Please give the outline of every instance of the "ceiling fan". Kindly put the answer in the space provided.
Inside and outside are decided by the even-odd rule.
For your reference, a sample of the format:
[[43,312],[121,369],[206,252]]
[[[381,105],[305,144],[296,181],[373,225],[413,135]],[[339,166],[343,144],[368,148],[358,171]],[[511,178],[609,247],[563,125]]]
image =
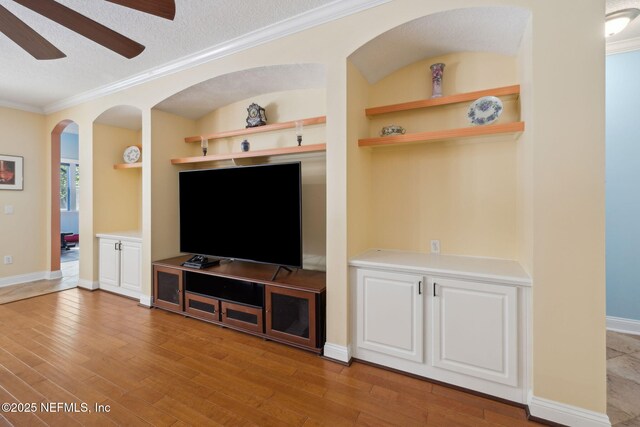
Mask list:
[[[129,59],[133,58],[140,54],[146,47],[105,26],[53,0],[12,0],[15,2],[73,31]],[[4,7],[0,5],[0,31],[38,60],[57,59],[67,57],[64,53]],[[112,3],[170,20],[175,18],[175,0],[104,0]]]

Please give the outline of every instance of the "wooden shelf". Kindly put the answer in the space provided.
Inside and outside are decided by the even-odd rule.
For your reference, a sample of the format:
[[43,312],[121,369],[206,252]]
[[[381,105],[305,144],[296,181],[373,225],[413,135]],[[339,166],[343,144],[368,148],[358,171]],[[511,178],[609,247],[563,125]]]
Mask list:
[[[242,129],[195,136],[186,137],[184,141],[188,143],[193,142],[200,142],[202,137],[208,140],[212,140],[229,137],[245,135],[272,131],[291,128],[295,128],[296,121],[291,121],[279,123],[269,124],[262,126]],[[326,123],[326,116],[320,116],[318,117],[308,118],[299,120],[305,126],[320,124]]]
[[218,154],[203,156],[189,157],[172,159],[171,163],[175,165],[178,164],[185,164],[206,162],[226,160],[231,160],[245,158],[252,158],[272,156],[283,155],[292,155],[305,153],[320,152],[326,151],[326,144],[316,144],[310,145],[295,146],[254,151]]
[[138,163],[133,163],[129,164],[125,163],[119,164],[114,164],[113,168],[116,169],[129,169],[140,168],[142,167],[142,163],[140,162],[136,162]]
[[468,127],[462,128],[414,133],[401,135],[360,139],[357,144],[361,147],[386,146],[408,143],[455,139],[460,138],[500,134],[505,133],[516,133],[524,131],[524,122],[513,122],[511,123]]
[[402,103],[369,108],[365,109],[366,116],[370,116],[398,112],[431,107],[464,102],[470,101],[474,101],[479,98],[486,96],[497,96],[520,95],[520,85],[509,86],[490,89],[459,94],[437,98],[427,99]]

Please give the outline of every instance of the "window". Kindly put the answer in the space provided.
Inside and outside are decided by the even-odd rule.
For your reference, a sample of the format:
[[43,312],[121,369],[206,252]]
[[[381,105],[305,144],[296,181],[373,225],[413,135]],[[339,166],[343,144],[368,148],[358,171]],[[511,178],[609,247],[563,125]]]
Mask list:
[[69,188],[69,164],[60,164],[60,210],[69,210],[69,197],[70,193]]
[[60,211],[79,211],[79,166],[75,160],[73,160],[60,162]]

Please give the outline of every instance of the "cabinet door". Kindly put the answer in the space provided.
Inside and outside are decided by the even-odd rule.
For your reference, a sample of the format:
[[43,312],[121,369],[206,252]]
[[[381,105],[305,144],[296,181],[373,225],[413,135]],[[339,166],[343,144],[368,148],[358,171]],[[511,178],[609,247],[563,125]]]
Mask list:
[[217,299],[191,293],[187,291],[185,294],[185,312],[186,312],[194,316],[213,321],[220,322],[220,301]]
[[424,301],[423,288],[424,276],[362,269],[358,269],[357,278],[357,346],[363,348],[417,362],[423,362],[423,313]]
[[509,385],[516,386],[518,373],[517,312],[517,288],[515,287],[448,279],[432,278],[429,282],[433,295],[433,366]]
[[119,286],[120,272],[120,253],[118,249],[119,240],[104,238],[99,238],[99,283],[114,286]]
[[317,348],[316,311],[316,293],[271,286],[267,286],[265,291],[266,303],[266,331],[267,335],[312,348]]
[[226,301],[222,301],[221,306],[222,322],[229,325],[248,330],[261,333],[263,332],[263,317],[262,308],[247,306]]
[[120,251],[120,286],[131,290],[140,291],[141,285],[141,272],[142,256],[141,243],[122,241],[119,247]]
[[154,305],[161,308],[179,312],[183,311],[183,280],[182,271],[180,270],[159,266],[154,266]]

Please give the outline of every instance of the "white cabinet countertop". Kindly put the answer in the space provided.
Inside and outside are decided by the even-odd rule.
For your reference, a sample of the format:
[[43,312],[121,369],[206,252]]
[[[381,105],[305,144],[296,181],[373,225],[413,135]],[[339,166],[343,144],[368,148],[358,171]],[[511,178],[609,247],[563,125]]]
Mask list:
[[96,237],[101,238],[106,238],[136,242],[141,243],[142,241],[142,232],[135,230],[131,230],[129,231],[120,231],[116,232],[100,233],[96,234]]
[[531,286],[531,278],[517,261],[491,258],[450,255],[430,254],[404,251],[372,249],[350,259],[349,266],[379,269],[390,269],[412,273],[419,273],[465,279],[488,281],[494,283],[521,286]]

